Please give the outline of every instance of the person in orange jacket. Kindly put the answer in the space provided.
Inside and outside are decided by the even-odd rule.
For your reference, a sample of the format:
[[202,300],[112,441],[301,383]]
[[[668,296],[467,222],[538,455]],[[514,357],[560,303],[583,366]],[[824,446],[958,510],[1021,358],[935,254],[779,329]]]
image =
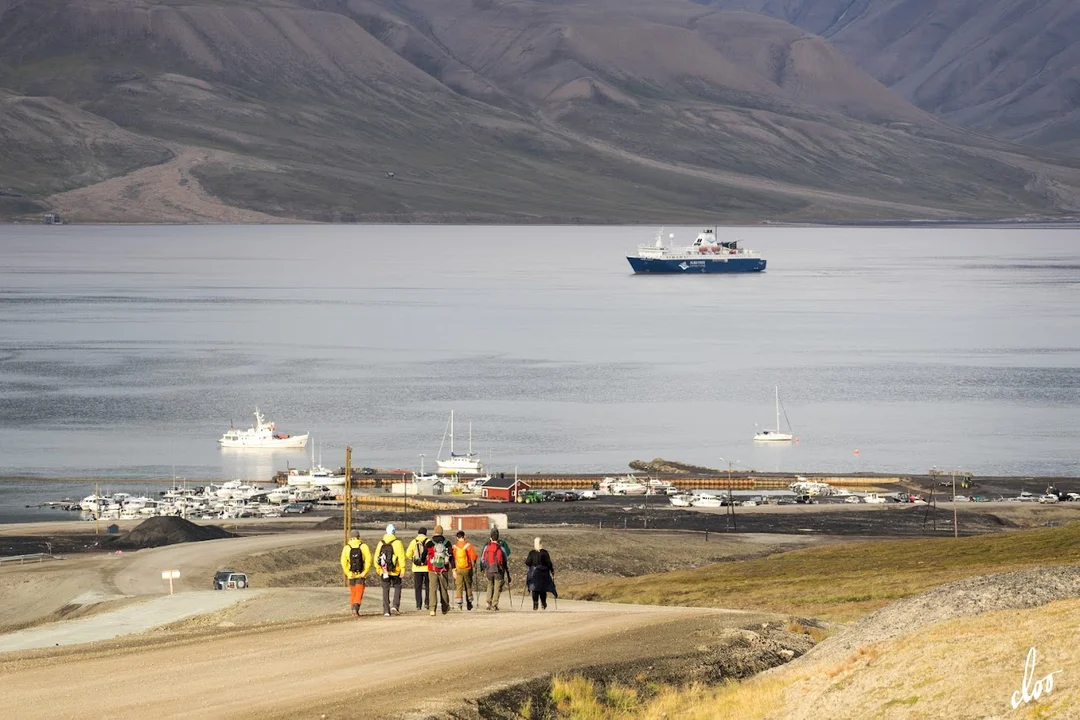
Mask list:
[[343,548],[340,559],[340,563],[348,585],[350,589],[350,602],[353,613],[358,617],[364,593],[366,577],[372,567],[372,555],[368,546],[361,540],[359,530],[354,530]]
[[473,546],[466,540],[464,531],[458,531],[456,535],[457,541],[453,547],[454,561],[455,597],[458,611],[462,609],[463,597],[468,611],[473,609],[472,597],[473,593],[473,568],[477,560],[477,554]]

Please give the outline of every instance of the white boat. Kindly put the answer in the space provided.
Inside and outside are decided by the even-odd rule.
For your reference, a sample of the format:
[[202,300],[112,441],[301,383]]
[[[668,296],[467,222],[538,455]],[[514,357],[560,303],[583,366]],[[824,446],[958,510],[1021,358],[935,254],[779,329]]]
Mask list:
[[601,494],[624,496],[629,496],[646,495],[649,491],[649,487],[647,484],[636,477],[630,474],[620,477],[606,477],[599,483],[599,490]]
[[690,507],[694,496],[680,494],[678,495],[674,495],[669,497],[670,504],[675,507]]
[[253,427],[243,430],[231,428],[225,432],[218,442],[222,448],[253,448],[276,449],[304,448],[308,440],[308,434],[290,436],[278,433],[273,422],[268,422],[256,407],[254,414],[256,423]]
[[321,449],[320,453],[320,461],[315,463],[314,448],[312,448],[312,464],[310,470],[304,471],[294,468],[289,471],[287,478],[287,485],[303,487],[322,485],[345,486],[345,476],[321,465]]
[[789,426],[789,432],[782,432],[780,424],[780,405],[778,391],[778,386],[775,386],[776,425],[775,429],[768,429],[757,432],[754,436],[754,441],[765,442],[790,442],[794,439],[794,435],[790,431],[790,423]]
[[[445,460],[441,459],[442,443],[436,461],[438,474],[443,475],[466,476],[481,476],[485,474],[482,462],[472,451],[472,439],[471,422],[469,426],[469,449],[467,453],[462,455],[456,454],[454,448],[454,412],[452,409],[449,421],[450,457]],[[446,432],[444,431],[443,443],[446,438]]]
[[659,478],[649,478],[647,484],[647,494],[654,495],[665,495],[670,496],[678,494],[678,489],[671,482],[658,479]]
[[105,510],[112,502],[112,496],[92,494],[84,498],[80,503],[80,509],[87,512],[99,513]]
[[886,498],[881,497],[876,493],[867,493],[863,498],[863,503],[870,504],[883,504],[887,503]]
[[701,508],[714,508],[723,507],[725,503],[721,498],[713,495],[699,495],[689,502],[691,506]]
[[[835,494],[839,494],[832,486],[827,483],[808,480],[799,475],[797,480],[789,485],[789,489],[797,495],[824,496],[831,496]],[[845,490],[846,495],[851,493]]]

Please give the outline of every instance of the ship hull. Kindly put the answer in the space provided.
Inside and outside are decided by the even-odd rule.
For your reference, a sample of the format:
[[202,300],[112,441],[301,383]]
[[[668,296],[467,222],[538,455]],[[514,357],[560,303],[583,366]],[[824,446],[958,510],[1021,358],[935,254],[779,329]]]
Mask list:
[[724,273],[744,273],[763,272],[766,267],[766,260],[759,258],[733,258],[729,259],[713,258],[654,258],[627,256],[627,259],[636,274],[701,274]]
[[218,440],[219,446],[223,448],[281,449],[300,449],[306,446],[308,439],[308,434],[284,438],[258,438],[244,437],[227,439],[223,438]]

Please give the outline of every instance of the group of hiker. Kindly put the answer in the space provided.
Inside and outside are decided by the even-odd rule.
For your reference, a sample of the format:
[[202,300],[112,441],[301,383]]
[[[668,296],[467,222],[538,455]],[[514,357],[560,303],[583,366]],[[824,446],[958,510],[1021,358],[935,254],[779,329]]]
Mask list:
[[[454,543],[447,538],[441,525],[436,525],[431,536],[427,537],[426,528],[420,528],[406,547],[397,536],[395,525],[389,524],[373,552],[363,541],[359,530],[354,530],[342,551],[340,561],[350,592],[351,611],[359,617],[367,577],[373,572],[381,581],[384,617],[400,613],[402,580],[410,569],[413,575],[416,611],[426,610],[434,617],[440,608],[444,615],[450,611],[450,589],[453,582],[454,602],[458,610],[473,611],[473,590],[476,570],[487,579],[486,610],[498,612],[501,594],[511,585],[509,560],[510,548],[497,529],[492,529],[488,540],[479,553],[467,539],[464,531],[457,531]],[[525,561],[527,570],[526,585],[532,596],[533,610],[546,609],[548,595],[558,598],[554,580],[554,564],[538,536]]]

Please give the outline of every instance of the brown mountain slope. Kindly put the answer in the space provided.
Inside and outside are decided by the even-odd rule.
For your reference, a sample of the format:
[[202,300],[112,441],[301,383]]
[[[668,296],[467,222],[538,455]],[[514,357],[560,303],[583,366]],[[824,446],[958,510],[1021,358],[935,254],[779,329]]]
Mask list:
[[[193,219],[263,217],[227,214],[215,202],[273,216],[326,220],[688,221],[699,219],[1047,216],[1080,209],[1080,171],[1005,144],[955,131],[894,95],[825,42],[780,21],[751,14],[720,12],[681,0],[560,4],[519,0],[299,0],[264,7],[235,0],[169,5],[139,0],[10,0],[0,15],[0,85],[23,95],[42,95],[100,120],[100,136],[122,130],[130,135],[102,179],[123,170],[128,148],[173,148],[180,158],[165,168],[59,196],[54,201],[85,219],[152,220],[190,211]],[[0,183],[31,194],[65,188],[63,170],[40,164],[21,174],[0,162]],[[145,202],[113,203],[116,192],[144,198]],[[44,142],[25,131],[21,142],[34,149]]]
[[82,186],[143,167],[168,161],[173,155],[165,143],[129,132],[102,118],[52,98],[19,96],[0,90],[0,156],[3,160],[4,173],[0,183],[0,189],[34,195],[38,195]]
[[1072,0],[957,0],[949,3],[933,0],[712,0],[712,6],[755,11],[785,20],[828,39],[874,77],[920,107],[952,123],[1009,138],[1043,145],[1080,147],[1080,5]]

